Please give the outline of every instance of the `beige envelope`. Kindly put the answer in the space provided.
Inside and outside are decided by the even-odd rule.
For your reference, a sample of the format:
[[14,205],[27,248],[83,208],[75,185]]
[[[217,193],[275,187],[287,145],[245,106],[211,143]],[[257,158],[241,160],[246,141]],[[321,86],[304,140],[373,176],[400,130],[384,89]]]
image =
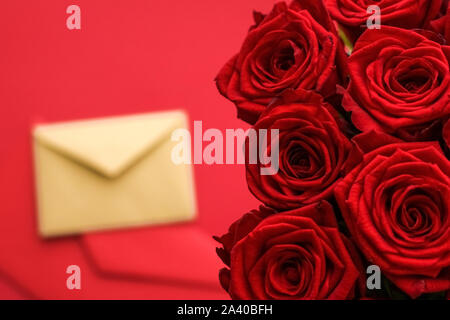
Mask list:
[[87,231],[166,223],[193,219],[196,213],[192,169],[190,165],[175,165],[171,159],[172,147],[178,143],[171,140],[171,134],[176,128],[187,128],[187,119],[184,113],[179,111],[138,115],[71,122],[37,126],[34,131],[34,150],[39,230],[42,237],[83,233]]

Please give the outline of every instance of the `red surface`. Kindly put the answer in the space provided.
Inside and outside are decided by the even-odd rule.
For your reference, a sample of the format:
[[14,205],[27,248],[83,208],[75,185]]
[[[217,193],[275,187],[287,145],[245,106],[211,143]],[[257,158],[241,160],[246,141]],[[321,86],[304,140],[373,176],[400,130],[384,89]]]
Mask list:
[[[231,222],[245,212],[257,206],[246,185],[243,166],[217,165],[213,166],[203,165],[194,167],[200,216],[194,226],[174,226],[162,228],[146,228],[43,241],[37,236],[30,131],[33,124],[40,121],[47,122],[181,108],[186,109],[192,120],[203,120],[203,128],[231,128],[246,127],[236,119],[235,107],[217,93],[213,80],[220,67],[237,51],[252,21],[251,14],[253,9],[268,11],[274,1],[207,0],[187,1],[144,0],[112,1],[103,0],[79,1],[42,0],[38,1],[1,1],[0,6],[0,220],[0,298],[146,298],[150,299],[183,298],[226,298],[218,284],[216,274],[220,264],[214,253],[214,243],[209,239],[212,234],[223,233]],[[81,6],[82,30],[67,30],[65,9],[72,3]],[[82,289],[70,291],[66,287],[66,266],[76,264],[81,267]]]

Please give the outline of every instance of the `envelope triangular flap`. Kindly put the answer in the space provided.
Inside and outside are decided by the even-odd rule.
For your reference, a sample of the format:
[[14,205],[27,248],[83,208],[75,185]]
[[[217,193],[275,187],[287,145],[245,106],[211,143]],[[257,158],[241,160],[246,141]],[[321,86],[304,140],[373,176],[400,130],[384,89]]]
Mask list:
[[186,126],[186,114],[181,111],[172,111],[140,115],[86,120],[38,126],[34,132],[34,136],[40,143],[77,161],[110,178],[118,176],[163,139],[169,135],[175,128]]

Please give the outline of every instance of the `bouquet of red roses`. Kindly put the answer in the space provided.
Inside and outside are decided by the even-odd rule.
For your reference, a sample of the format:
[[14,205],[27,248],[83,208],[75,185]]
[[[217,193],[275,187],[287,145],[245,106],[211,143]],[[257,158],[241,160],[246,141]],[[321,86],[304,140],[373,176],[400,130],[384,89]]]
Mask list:
[[[254,12],[255,25],[251,26],[240,51],[222,69],[216,79],[218,91],[236,105],[239,118],[251,124],[255,130],[277,130],[278,170],[276,174],[263,175],[260,170],[267,164],[246,162],[246,174],[249,191],[264,204],[235,221],[224,236],[214,238],[222,245],[216,252],[226,265],[219,273],[220,283],[233,299],[354,299],[377,298],[449,298],[450,287],[450,9],[448,0],[360,0],[295,0],[290,3],[278,2],[268,14]],[[382,275],[370,285],[367,273],[373,271]]]

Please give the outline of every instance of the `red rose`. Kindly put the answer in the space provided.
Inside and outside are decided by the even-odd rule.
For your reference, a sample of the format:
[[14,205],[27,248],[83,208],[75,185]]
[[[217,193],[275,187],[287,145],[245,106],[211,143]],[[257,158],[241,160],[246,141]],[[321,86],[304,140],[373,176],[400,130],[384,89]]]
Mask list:
[[233,246],[250,232],[257,225],[265,218],[272,214],[277,213],[273,209],[262,206],[260,206],[259,210],[253,210],[243,216],[238,220],[231,225],[229,229],[229,232],[221,237],[213,236],[214,239],[222,244],[224,248],[217,248],[216,250],[217,254],[228,267],[230,264],[230,253]]
[[447,5],[447,10],[446,10],[444,15],[435,20],[430,23],[431,25],[431,29],[436,32],[442,35],[445,40],[447,45],[450,45],[450,5]]
[[444,143],[446,144],[446,146],[450,152],[450,120],[448,120],[445,125],[444,125],[442,134]]
[[414,299],[424,293],[443,291],[450,289],[450,162],[446,159],[437,143],[423,142],[405,142],[381,133],[370,132],[354,137],[355,142],[365,154],[363,161],[338,184],[335,190],[335,195],[348,228],[355,242],[368,261],[379,266],[384,274],[398,287]]
[[[274,175],[261,175],[261,168],[266,166],[259,163],[255,164],[247,163],[246,168],[247,181],[250,191],[261,201],[268,206],[282,210],[297,208],[330,197],[336,184],[355,161],[359,161],[358,154],[350,153],[353,149],[351,143],[341,131],[335,119],[336,115],[330,105],[324,102],[320,96],[311,92],[301,91],[293,92],[287,91],[280,98],[263,113],[254,127],[258,133],[260,129],[279,129],[278,141],[279,149],[279,171]],[[268,144],[268,153],[271,153],[270,144]]]
[[366,0],[357,1],[353,0],[325,0],[326,5],[333,19],[337,20],[340,24],[351,30],[353,34],[360,34],[365,30],[367,21],[373,13],[367,13],[368,6],[376,5],[380,8],[381,16],[381,24],[409,29],[426,27],[431,19],[435,18],[441,8],[442,0],[382,0],[380,1]]
[[[247,235],[236,241],[232,242],[224,241],[230,256],[230,268],[222,269],[220,273],[221,283],[233,299],[345,299],[354,297],[356,287],[360,288],[359,277],[360,262],[350,242],[338,230],[337,225],[331,205],[324,201],[319,204],[315,204],[292,211],[274,214],[264,219],[258,224],[252,225]],[[236,238],[232,228],[231,233],[219,239],[225,239]]]
[[256,25],[251,28],[245,40],[239,53],[226,64],[217,76],[216,81],[220,93],[235,103],[238,111],[238,117],[253,125],[271,100],[287,88],[313,90],[320,92],[326,97],[334,95],[338,76],[336,68],[336,52],[339,44],[334,27],[321,0],[294,1],[290,6],[283,2],[276,4],[271,12],[266,16],[259,14],[255,15]]
[[349,59],[349,68],[351,80],[342,102],[344,108],[352,113],[352,120],[355,126],[362,131],[378,130],[397,136],[409,141],[415,141],[440,137],[441,120],[450,113],[450,74],[449,70],[450,52],[450,47],[434,42],[415,32],[391,27],[382,27],[382,30],[368,30],[357,41],[354,52]]

